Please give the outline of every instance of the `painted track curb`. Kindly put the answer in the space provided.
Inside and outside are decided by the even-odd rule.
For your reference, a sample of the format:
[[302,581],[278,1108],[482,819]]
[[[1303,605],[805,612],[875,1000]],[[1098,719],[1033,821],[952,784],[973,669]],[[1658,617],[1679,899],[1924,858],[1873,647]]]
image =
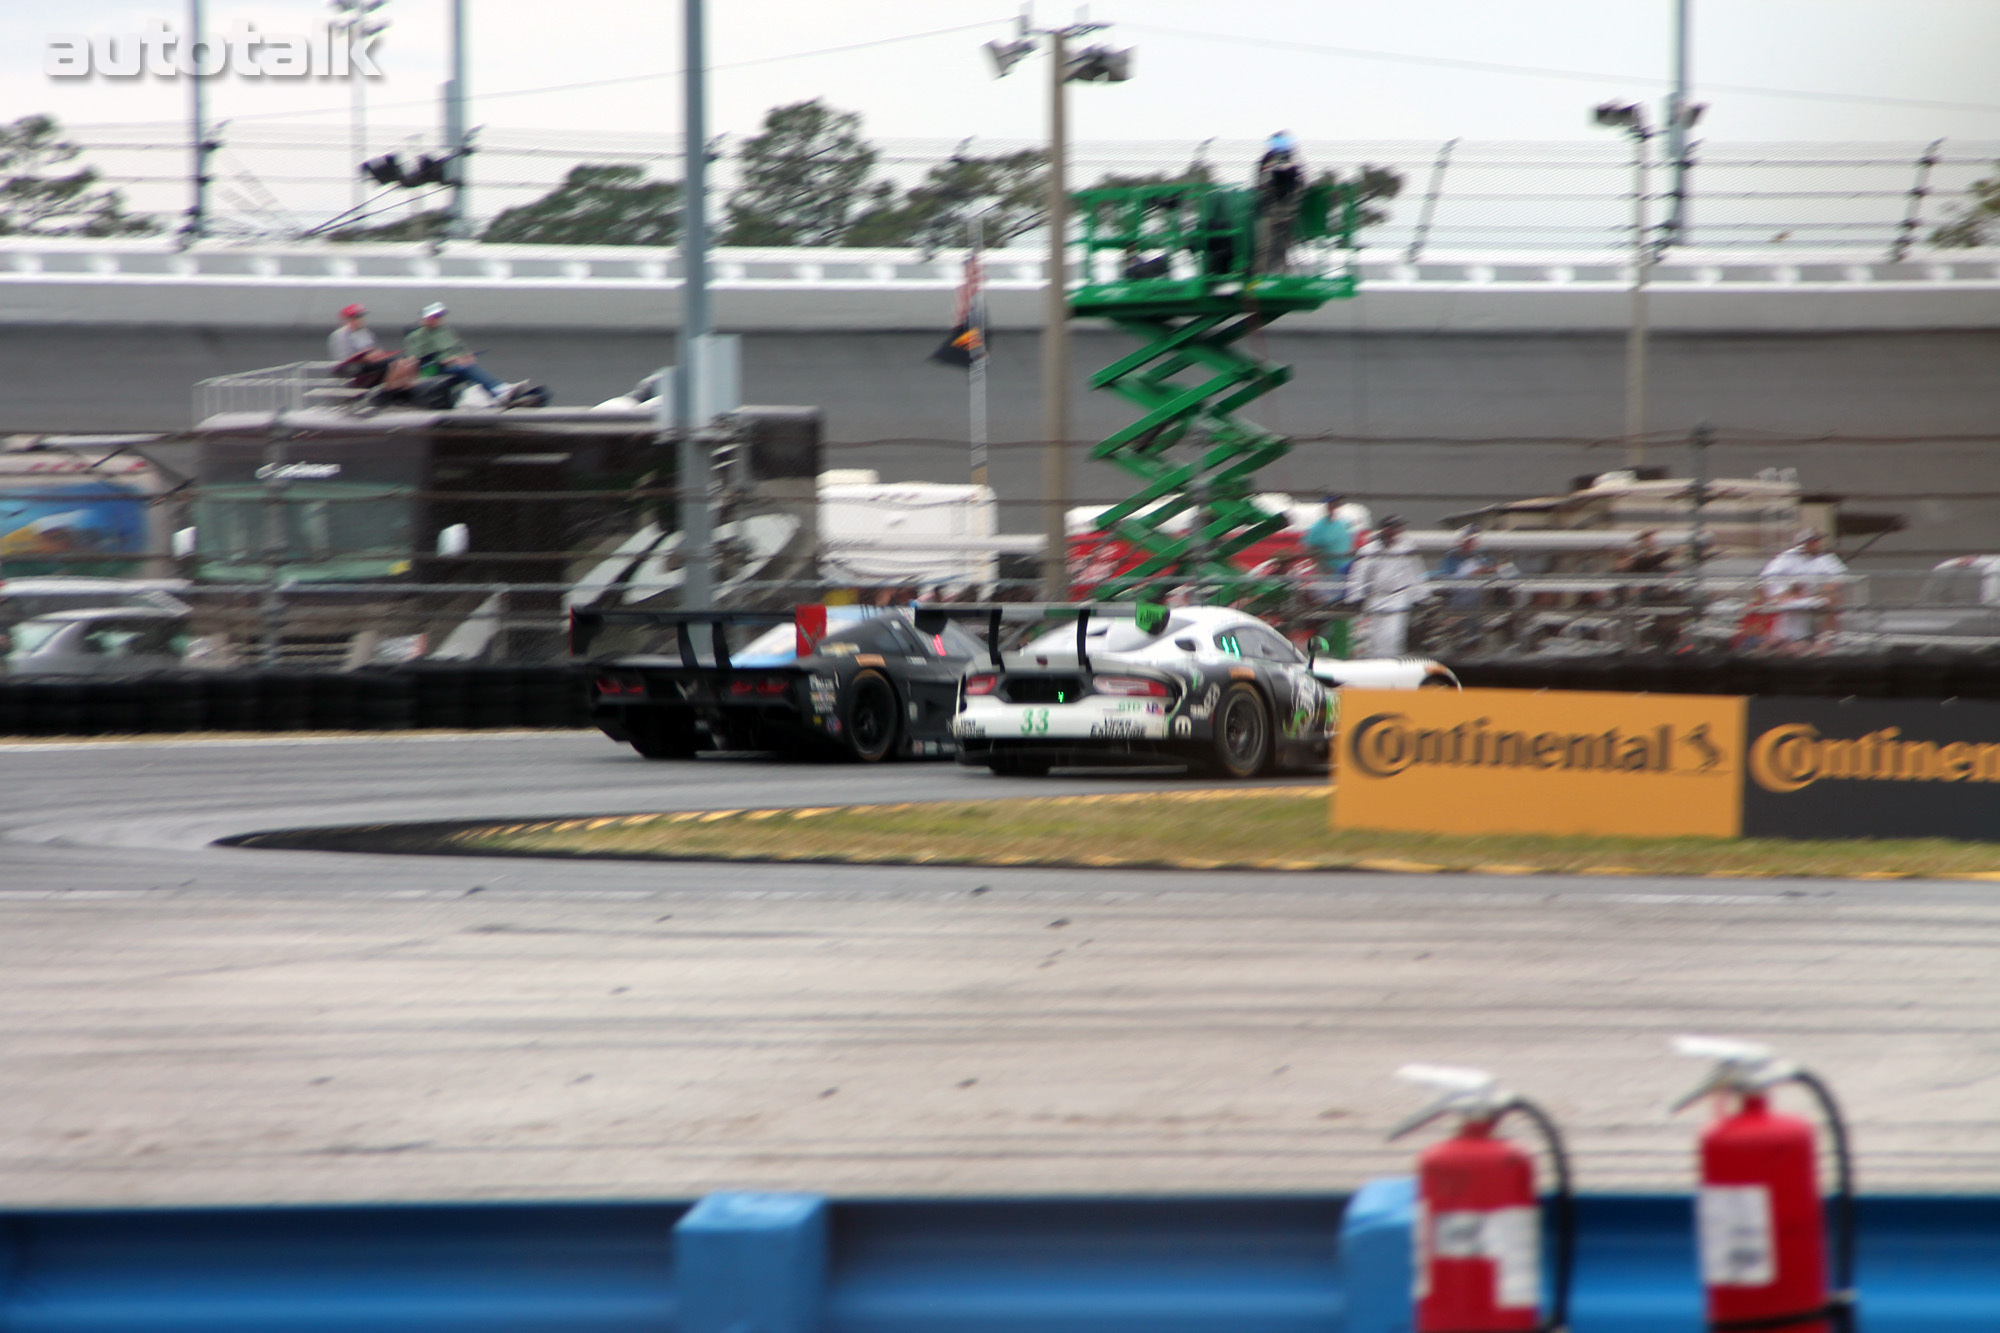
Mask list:
[[[641,861],[910,866],[989,867],[999,869],[1129,869],[1236,872],[1529,876],[1576,878],[1647,877],[1728,880],[1804,879],[1867,882],[1919,879],[2000,883],[2000,871],[1923,873],[1895,871],[1798,874],[1755,871],[1666,872],[1609,864],[1562,870],[1508,862],[1449,865],[1390,858],[1319,861],[1294,858],[1221,859],[1145,856],[975,856],[843,853],[607,851],[579,849],[507,849],[471,845],[475,839],[512,834],[579,831],[664,824],[759,823],[773,819],[804,820],[839,814],[893,813],[943,805],[980,804],[966,801],[912,801],[801,807],[747,807],[506,821],[474,820],[419,824],[380,824],[259,832],[219,840],[225,845],[270,849],[372,852],[389,854]],[[1016,807],[1216,801],[1266,798],[1325,799],[1326,788],[1295,785],[999,798],[991,802]]]

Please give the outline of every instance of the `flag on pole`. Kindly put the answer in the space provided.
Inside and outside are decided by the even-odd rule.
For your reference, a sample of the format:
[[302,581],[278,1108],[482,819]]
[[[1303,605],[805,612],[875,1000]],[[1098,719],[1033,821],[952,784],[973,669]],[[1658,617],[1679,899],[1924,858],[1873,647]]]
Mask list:
[[931,355],[930,359],[942,364],[968,369],[987,356],[984,330],[985,314],[983,295],[983,266],[976,248],[967,253],[962,282],[957,294],[954,326],[945,340]]

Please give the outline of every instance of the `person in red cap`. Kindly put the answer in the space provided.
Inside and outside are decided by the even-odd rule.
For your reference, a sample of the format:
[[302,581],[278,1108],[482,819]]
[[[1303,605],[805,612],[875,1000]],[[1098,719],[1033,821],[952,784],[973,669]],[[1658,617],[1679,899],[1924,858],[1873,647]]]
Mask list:
[[346,306],[340,312],[341,323],[328,337],[329,358],[334,362],[331,375],[347,380],[352,386],[365,388],[380,383],[395,355],[380,348],[374,335],[366,326],[367,309],[358,303]]

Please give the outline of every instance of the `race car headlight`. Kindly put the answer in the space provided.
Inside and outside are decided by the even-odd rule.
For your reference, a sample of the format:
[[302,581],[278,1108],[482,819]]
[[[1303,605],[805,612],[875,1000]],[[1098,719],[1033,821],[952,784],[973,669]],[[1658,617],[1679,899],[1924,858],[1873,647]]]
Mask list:
[[1098,675],[1093,678],[1093,686],[1096,692],[1105,695],[1166,698],[1172,693],[1165,682],[1148,678],[1121,676]]

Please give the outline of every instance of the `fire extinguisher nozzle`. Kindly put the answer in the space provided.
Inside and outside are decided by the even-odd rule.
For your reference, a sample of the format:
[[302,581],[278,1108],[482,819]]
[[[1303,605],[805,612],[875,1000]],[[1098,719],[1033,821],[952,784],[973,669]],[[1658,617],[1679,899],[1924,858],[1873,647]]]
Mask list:
[[1494,1076],[1484,1071],[1461,1067],[1410,1063],[1397,1069],[1398,1078],[1434,1089],[1438,1095],[1429,1105],[1398,1122],[1387,1138],[1392,1142],[1447,1114],[1457,1113],[1470,1119],[1494,1119],[1514,1105],[1514,1094],[1503,1091]]
[[1770,1047],[1759,1043],[1696,1035],[1683,1035],[1675,1038],[1673,1043],[1676,1054],[1716,1062],[1708,1076],[1694,1089],[1670,1105],[1668,1115],[1675,1115],[1707,1096],[1715,1092],[1756,1093],[1794,1079],[1800,1068],[1796,1062],[1780,1058]]

